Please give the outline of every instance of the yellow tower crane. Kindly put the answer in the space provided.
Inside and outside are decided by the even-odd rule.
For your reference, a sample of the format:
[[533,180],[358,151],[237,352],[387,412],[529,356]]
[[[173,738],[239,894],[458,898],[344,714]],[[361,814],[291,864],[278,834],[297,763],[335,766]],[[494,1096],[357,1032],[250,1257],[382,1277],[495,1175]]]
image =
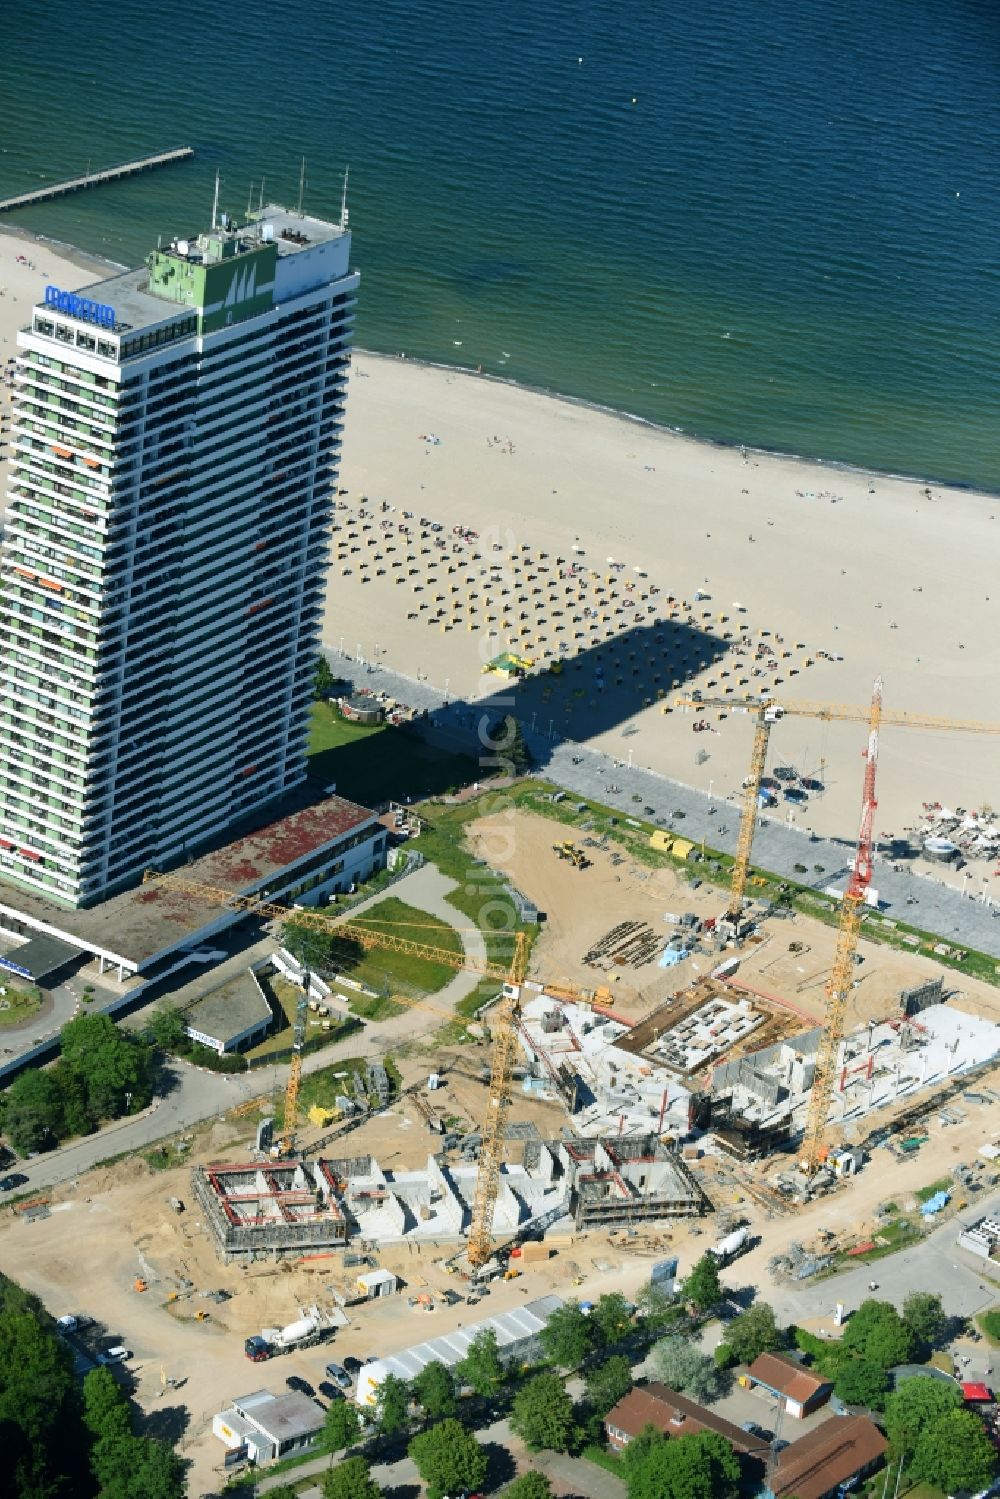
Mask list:
[[[354,941],[364,948],[394,951],[503,981],[503,994],[489,1022],[493,1039],[488,1101],[468,1241],[468,1260],[475,1269],[486,1263],[492,1253],[494,1212],[499,1189],[505,1127],[509,1109],[521,1008],[521,989],[527,970],[528,945],[524,932],[513,933],[513,955],[509,967],[484,958],[440,948],[356,919],[339,921],[317,911],[296,910],[255,895],[242,895],[182,876],[148,870],[143,878],[185,892],[194,900],[247,912],[265,920],[291,921]],[[296,1129],[308,995],[304,989],[296,1008],[293,1048],[286,1091],[281,1146],[283,1154],[293,1153]],[[605,1004],[611,1000],[607,990],[589,991],[561,983],[557,994],[579,1004]],[[424,1001],[394,994],[397,1002],[434,1013],[451,1022],[455,1014]]]
[[[832,721],[869,722],[870,710],[864,706],[801,701],[779,702],[770,698],[708,697],[695,693],[675,700],[673,707],[699,709],[709,707],[750,714],[754,716],[754,732],[749,772],[744,781],[744,792],[730,894],[724,919],[738,927],[743,918],[743,900],[749,874],[761,786],[765,769],[771,731],[775,723],[787,716]],[[881,714],[882,725],[930,730],[948,730],[984,734],[1000,734],[1000,724],[969,720],[958,720],[903,711],[888,711]]]
[[857,946],[867,894],[872,880],[874,848],[874,821],[879,729],[882,711],[882,678],[877,678],[874,685],[869,717],[869,729],[860,826],[854,862],[847,888],[842,899],[835,959],[826,988],[823,1029],[816,1057],[803,1143],[802,1164],[808,1173],[813,1174],[826,1158],[826,1132],[848,999],[852,988]]

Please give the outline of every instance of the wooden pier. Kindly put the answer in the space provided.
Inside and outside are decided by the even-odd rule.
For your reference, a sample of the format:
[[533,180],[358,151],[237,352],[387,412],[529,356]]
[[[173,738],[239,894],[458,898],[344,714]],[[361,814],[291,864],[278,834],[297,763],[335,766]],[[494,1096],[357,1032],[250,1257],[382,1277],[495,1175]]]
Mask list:
[[192,146],[183,146],[42,187],[30,192],[0,200],[0,213],[32,205],[60,196],[90,187],[114,181],[154,168],[190,158],[195,154]]

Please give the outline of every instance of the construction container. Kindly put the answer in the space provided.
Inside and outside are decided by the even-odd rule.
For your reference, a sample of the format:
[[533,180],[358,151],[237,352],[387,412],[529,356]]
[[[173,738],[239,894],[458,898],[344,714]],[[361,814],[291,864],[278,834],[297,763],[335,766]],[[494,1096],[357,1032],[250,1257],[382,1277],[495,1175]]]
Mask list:
[[549,1245],[545,1243],[532,1242],[525,1244],[521,1247],[520,1258],[522,1265],[527,1265],[547,1262],[552,1252]]

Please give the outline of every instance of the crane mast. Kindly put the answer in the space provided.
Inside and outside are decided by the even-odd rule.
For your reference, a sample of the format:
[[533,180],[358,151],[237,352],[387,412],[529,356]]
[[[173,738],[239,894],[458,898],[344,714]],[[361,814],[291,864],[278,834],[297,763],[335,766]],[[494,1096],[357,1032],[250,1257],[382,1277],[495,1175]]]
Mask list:
[[880,676],[875,680],[869,717],[869,729],[860,828],[854,862],[842,903],[834,964],[827,984],[823,1031],[816,1059],[803,1142],[802,1163],[809,1175],[814,1173],[826,1158],[825,1138],[848,999],[852,988],[857,945],[867,893],[871,885],[873,866],[874,819],[879,730],[882,708],[882,680]]
[[[743,924],[743,901],[750,870],[753,844],[771,731],[774,724],[786,716],[815,719],[821,721],[866,722],[870,720],[870,708],[853,705],[800,701],[779,702],[770,698],[707,696],[698,692],[675,699],[673,707],[698,709],[710,707],[753,714],[754,733],[749,772],[743,783],[743,800],[728,903],[722,919],[738,940]],[[1000,724],[971,720],[954,720],[937,716],[890,710],[880,720],[887,725],[928,730],[947,730],[980,734],[1000,734]]]

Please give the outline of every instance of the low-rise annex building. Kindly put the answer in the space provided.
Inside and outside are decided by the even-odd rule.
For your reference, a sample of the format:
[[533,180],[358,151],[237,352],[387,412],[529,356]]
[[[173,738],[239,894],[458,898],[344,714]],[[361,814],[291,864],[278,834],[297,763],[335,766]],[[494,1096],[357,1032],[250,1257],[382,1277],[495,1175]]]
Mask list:
[[517,1308],[455,1330],[367,1364],[359,1371],[356,1398],[358,1404],[374,1406],[379,1387],[390,1374],[408,1382],[430,1363],[439,1362],[452,1370],[466,1358],[470,1345],[481,1332],[491,1330],[496,1334],[499,1358],[507,1364],[532,1362],[540,1352],[539,1335],[553,1313],[564,1306],[563,1298],[555,1295],[546,1295]]

